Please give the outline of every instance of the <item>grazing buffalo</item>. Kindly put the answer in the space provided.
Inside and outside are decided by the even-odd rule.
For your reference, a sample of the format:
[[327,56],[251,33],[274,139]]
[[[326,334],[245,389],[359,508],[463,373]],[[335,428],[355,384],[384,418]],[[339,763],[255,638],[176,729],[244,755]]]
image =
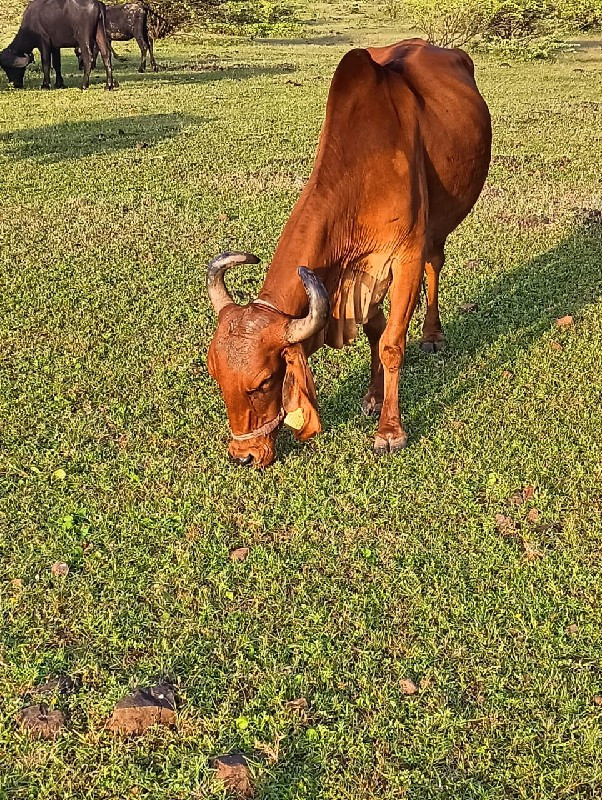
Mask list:
[[[403,448],[407,440],[400,414],[398,395],[399,371],[404,359],[407,332],[425,272],[429,291],[421,346],[428,352],[439,351],[444,341],[438,310],[438,283],[446,239],[471,210],[484,184],[490,163],[491,127],[489,111],[474,82],[474,64],[463,51],[438,48],[416,38],[389,47],[351,50],[340,62],[332,81],[314,169],[283,231],[257,300],[241,307],[234,302],[225,286],[224,273],[232,265],[259,261],[247,253],[225,253],[210,262],[207,278],[208,293],[219,320],[208,353],[208,370],[221,386],[231,428],[230,456],[241,465],[267,466],[274,460],[276,433],[282,422],[288,423],[302,442],[320,431],[315,389],[306,358],[323,344],[339,348],[352,342],[361,323],[371,347],[371,383],[363,401],[364,412],[380,416],[374,447],[378,454]],[[388,292],[391,308],[388,322],[380,306]]]
[[88,89],[92,63],[92,54],[95,47],[101,52],[106,72],[106,89],[112,89],[114,85],[109,43],[105,30],[104,5],[97,0],[31,0],[25,10],[20,28],[12,43],[0,53],[0,64],[15,88],[22,88],[26,66],[33,60],[33,49],[40,49],[44,78],[41,89],[49,89],[51,60],[56,73],[56,88],[64,88],[64,83],[61,72],[60,48],[77,46],[82,53],[84,69],[82,89]]
[[[105,6],[106,26],[107,33],[111,41],[127,41],[135,39],[141,51],[141,63],[138,71],[142,73],[146,71],[146,57],[148,51],[153,71],[157,73],[158,69],[154,56],[152,39],[149,34],[149,14],[156,14],[145,6],[137,3],[127,3],[123,5],[109,5]],[[75,52],[78,58],[80,69],[84,67],[78,48]],[[93,64],[95,65],[98,50],[96,50],[93,57]],[[111,45],[112,57],[117,57]]]

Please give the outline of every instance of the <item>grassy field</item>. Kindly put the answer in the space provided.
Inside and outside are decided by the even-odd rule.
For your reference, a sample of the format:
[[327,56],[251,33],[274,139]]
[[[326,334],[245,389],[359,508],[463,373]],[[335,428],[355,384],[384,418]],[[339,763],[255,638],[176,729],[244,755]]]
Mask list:
[[[413,324],[401,393],[410,442],[406,452],[377,460],[370,451],[374,425],[359,412],[368,377],[369,351],[365,338],[346,351],[323,350],[312,358],[325,431],[304,447],[282,433],[277,464],[263,473],[235,468],[226,460],[227,427],[222,399],[206,371],[205,353],[216,322],[203,288],[207,260],[228,247],[256,252],[264,262],[231,275],[239,299],[253,297],[284,222],[310,171],[330,78],[340,56],[353,44],[383,43],[400,37],[392,25],[360,29],[361,17],[323,18],[319,12],[306,41],[274,41],[187,37],[157,46],[160,74],[137,75],[135,47],[117,71],[122,87],[105,94],[99,72],[89,93],[80,93],[74,58],[67,60],[65,92],[39,93],[40,65],[29,70],[26,92],[9,91],[2,74],[0,84],[0,798],[180,798],[222,798],[208,761],[219,753],[241,750],[253,758],[257,798],[472,800],[594,798],[602,797],[602,708],[591,701],[602,689],[602,231],[601,136],[602,50],[594,46],[555,63],[509,64],[477,57],[478,82],[492,109],[495,139],[490,179],[474,212],[450,241],[442,288],[442,308],[449,349],[443,356],[423,356],[417,345],[421,309]],[[102,729],[115,702],[131,689],[164,678],[175,681],[180,696],[177,730],[155,729],[137,740],[118,739]],[[69,716],[67,730],[54,741],[32,741],[14,726],[18,710],[36,699],[35,687],[62,671],[79,680],[74,693],[49,699]],[[239,545],[251,548],[245,563],[230,563],[228,550]],[[285,701],[306,697],[308,710],[294,714]],[[50,574],[56,560],[69,563],[67,578]],[[555,319],[572,314],[573,325],[559,329]],[[415,695],[403,694],[406,678],[418,685]],[[466,302],[479,304],[474,314],[459,311]]]

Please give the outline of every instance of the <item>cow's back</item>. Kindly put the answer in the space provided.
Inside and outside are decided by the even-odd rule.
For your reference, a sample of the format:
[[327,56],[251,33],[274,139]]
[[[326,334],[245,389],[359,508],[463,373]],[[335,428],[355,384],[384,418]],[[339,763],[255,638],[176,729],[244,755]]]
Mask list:
[[22,25],[41,38],[49,41],[51,46],[57,48],[72,47],[78,44],[77,33],[85,26],[94,27],[99,16],[101,6],[98,0],[30,0],[22,18]]
[[491,150],[491,123],[488,108],[478,90],[474,77],[474,64],[468,55],[460,49],[444,49],[429,44],[419,39],[413,39],[389,47],[368,49],[372,58],[388,71],[392,98],[403,97],[402,84],[408,87],[419,100],[417,108],[429,193],[429,223],[433,239],[440,242],[457,226],[471,209],[478,198],[488,172]]

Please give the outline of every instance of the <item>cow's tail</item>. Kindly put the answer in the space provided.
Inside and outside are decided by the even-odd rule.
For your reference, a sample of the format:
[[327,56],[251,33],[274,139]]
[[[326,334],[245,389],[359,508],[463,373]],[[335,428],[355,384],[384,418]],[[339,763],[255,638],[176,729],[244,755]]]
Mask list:
[[104,3],[99,3],[99,22],[97,26],[96,37],[96,41],[98,48],[102,54],[104,46],[109,52],[109,57],[110,59],[111,49],[110,40],[107,33],[106,26],[106,15]]

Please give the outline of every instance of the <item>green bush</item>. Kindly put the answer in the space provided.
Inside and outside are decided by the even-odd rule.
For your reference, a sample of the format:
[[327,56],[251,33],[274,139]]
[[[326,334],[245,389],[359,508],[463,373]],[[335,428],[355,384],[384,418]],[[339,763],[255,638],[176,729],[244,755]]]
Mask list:
[[405,7],[410,24],[422,32],[427,37],[428,41],[443,47],[461,47],[466,45],[476,38],[485,34],[492,14],[493,0],[448,0],[444,3],[437,0],[407,0]]
[[445,47],[459,47],[472,44],[485,50],[507,56],[544,59],[552,57],[562,50],[567,50],[566,37],[570,31],[590,31],[602,28],[602,0],[451,0],[445,3],[434,0],[408,0],[406,7],[409,22],[432,42]]
[[495,37],[507,40],[516,39],[530,39],[539,35],[548,35],[551,23],[555,24],[556,8],[546,0],[502,0],[493,7],[485,35],[489,37]]
[[602,0],[560,0],[558,7],[558,16],[562,20],[572,29],[580,32],[593,32],[602,30]]

